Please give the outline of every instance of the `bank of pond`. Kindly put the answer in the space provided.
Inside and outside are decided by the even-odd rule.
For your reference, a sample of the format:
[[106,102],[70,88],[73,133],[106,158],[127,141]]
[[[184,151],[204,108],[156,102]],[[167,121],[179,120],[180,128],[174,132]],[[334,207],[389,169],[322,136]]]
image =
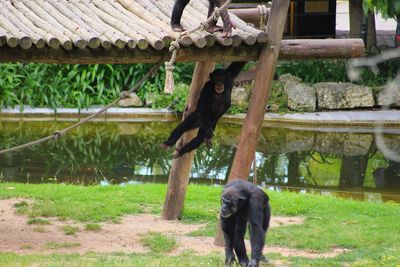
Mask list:
[[[289,190],[339,195],[357,199],[400,202],[400,164],[397,159],[386,155],[400,153],[400,129],[384,129],[383,138],[387,152],[375,144],[377,128],[333,128],[325,129],[273,126],[275,127],[263,127],[256,154],[256,179],[258,184],[273,190]],[[84,125],[56,141],[14,152],[0,155],[0,181],[5,182],[36,183],[61,183],[90,185],[97,184],[102,185],[157,182],[166,184],[172,161],[172,149],[165,151],[160,149],[159,145],[179,122],[133,122],[101,121]],[[209,150],[203,145],[197,150],[192,169],[190,183],[221,185],[226,183],[240,133],[241,125],[232,123],[220,123],[217,128],[213,141],[213,147]],[[1,119],[0,124],[0,148],[6,148],[37,139],[50,134],[71,124],[67,121],[40,121],[16,119]],[[254,179],[254,170],[251,171],[250,180]]]

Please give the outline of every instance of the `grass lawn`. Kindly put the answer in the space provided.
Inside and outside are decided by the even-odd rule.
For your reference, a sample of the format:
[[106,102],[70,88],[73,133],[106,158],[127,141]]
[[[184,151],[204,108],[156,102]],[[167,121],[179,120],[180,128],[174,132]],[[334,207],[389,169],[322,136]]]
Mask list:
[[[289,225],[273,228],[267,234],[267,246],[271,245],[320,252],[325,252],[335,248],[344,248],[350,250],[333,258],[314,259],[303,257],[284,257],[278,254],[266,253],[270,259],[298,266],[400,266],[400,205],[393,203],[377,203],[353,201],[332,197],[281,192],[268,192],[271,200],[272,215],[295,216],[305,216],[305,222],[301,225]],[[33,205],[19,205],[17,209],[31,218],[42,217],[56,217],[74,220],[95,225],[104,221],[118,221],[121,216],[128,214],[149,213],[160,214],[165,195],[166,185],[156,184],[149,184],[122,186],[93,186],[87,187],[72,185],[30,185],[11,183],[0,183],[0,199],[15,197],[33,198]],[[0,253],[0,266],[26,266],[30,265],[49,266],[201,266],[219,266],[223,264],[223,255],[216,253],[205,256],[199,256],[189,251],[177,256],[167,256],[168,246],[175,246],[174,241],[158,235],[154,235],[144,238],[150,247],[159,248],[149,253],[141,254],[122,254],[88,253],[84,255],[72,254],[28,255],[19,255],[11,253]],[[182,221],[186,223],[208,223],[207,227],[190,235],[214,236],[218,216],[220,187],[189,185]]]

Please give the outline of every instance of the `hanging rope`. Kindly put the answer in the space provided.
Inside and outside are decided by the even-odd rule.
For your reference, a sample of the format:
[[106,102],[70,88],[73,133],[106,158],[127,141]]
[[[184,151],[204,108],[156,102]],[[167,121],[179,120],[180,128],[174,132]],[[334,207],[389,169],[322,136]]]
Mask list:
[[113,106],[118,103],[118,101],[124,98],[129,98],[130,93],[136,91],[142,84],[145,81],[150,77],[154,75],[159,68],[163,62],[159,62],[150,69],[130,90],[121,92],[120,96],[112,102],[100,110],[96,112],[76,123],[64,129],[59,131],[55,131],[53,134],[43,138],[24,144],[11,148],[0,150],[0,154],[2,154],[22,149],[31,146],[39,144],[51,140],[57,140],[69,131],[82,125],[90,121],[94,118],[98,116],[106,111]]
[[260,17],[259,29],[263,31],[267,30],[266,29],[267,13],[267,9],[265,5],[258,5],[257,7],[259,11]]
[[170,45],[169,50],[171,53],[171,57],[169,61],[165,63],[166,72],[166,76],[164,90],[165,94],[172,94],[174,87],[174,81],[173,76],[174,64],[176,60],[178,50],[181,48],[179,44],[183,36],[193,33],[199,30],[205,30],[209,28],[212,21],[217,21],[221,15],[221,10],[226,9],[232,0],[227,0],[220,8],[216,7],[210,17],[206,21],[202,22],[197,26],[183,32],[179,34],[175,41],[172,41]]

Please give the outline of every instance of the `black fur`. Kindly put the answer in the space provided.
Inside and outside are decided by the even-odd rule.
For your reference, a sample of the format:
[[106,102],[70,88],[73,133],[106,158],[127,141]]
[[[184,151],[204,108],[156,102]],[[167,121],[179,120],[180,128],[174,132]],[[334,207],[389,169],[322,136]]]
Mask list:
[[[225,249],[226,255],[225,264],[230,265],[235,261],[235,253],[241,266],[249,266],[254,267],[259,266],[259,262],[267,259],[261,254],[265,243],[265,236],[269,226],[271,213],[268,195],[261,189],[249,182],[240,179],[236,179],[229,183],[225,186],[221,196],[221,211],[220,215],[221,221],[221,227],[223,231],[225,240]],[[247,222],[249,223],[251,249],[251,258],[250,263],[246,251],[244,240]]]
[[[171,17],[171,21],[170,23],[173,30],[178,31],[183,31],[185,30],[181,24],[181,19],[183,12],[184,8],[186,7],[190,0],[176,0],[173,9]],[[231,37],[232,25],[229,15],[226,9],[221,11],[221,17],[223,21],[223,27],[224,37]],[[211,16],[215,8],[216,7],[220,7],[220,0],[209,0],[209,6],[207,18]],[[216,22],[213,21],[210,25],[210,29],[206,29],[211,33],[215,31],[220,30],[220,28],[216,27]]]
[[[177,149],[176,158],[197,148],[204,141],[209,148],[211,145],[211,139],[217,123],[221,116],[230,108],[231,102],[231,93],[233,85],[233,81],[240,71],[241,67],[247,62],[234,62],[226,69],[215,69],[210,75],[210,80],[205,83],[198,101],[196,110],[192,113],[173,130],[167,140],[162,145],[164,148],[173,146],[183,134],[185,132],[192,129],[199,128],[197,136],[190,141],[188,143]],[[215,92],[217,86],[221,85],[223,84],[224,91],[220,93]]]

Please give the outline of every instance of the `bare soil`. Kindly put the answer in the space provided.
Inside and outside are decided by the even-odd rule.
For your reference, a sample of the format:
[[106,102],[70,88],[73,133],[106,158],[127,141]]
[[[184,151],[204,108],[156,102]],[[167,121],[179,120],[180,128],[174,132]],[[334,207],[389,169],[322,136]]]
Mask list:
[[[20,254],[47,254],[55,252],[60,253],[70,253],[105,252],[145,253],[149,251],[147,247],[143,246],[140,241],[143,236],[150,232],[157,232],[173,236],[176,240],[179,246],[170,254],[175,255],[185,250],[191,250],[201,255],[216,251],[223,252],[223,248],[213,245],[214,238],[208,237],[189,237],[185,235],[206,226],[203,224],[185,224],[178,221],[167,221],[155,215],[145,214],[124,216],[118,224],[109,222],[101,223],[102,229],[97,232],[84,230],[85,224],[73,221],[59,220],[55,218],[44,218],[52,223],[48,225],[27,224],[29,218],[23,215],[17,214],[14,205],[23,199],[0,200],[0,252],[12,252]],[[346,250],[336,249],[323,253],[266,245],[265,252],[279,253],[285,256],[299,256],[312,258],[323,257],[334,257]],[[301,224],[305,221],[303,217],[287,217],[273,216],[271,220],[271,228],[291,224]],[[74,235],[66,235],[61,227],[66,225],[78,227],[79,231]],[[54,244],[60,244],[61,248],[54,248]]]

